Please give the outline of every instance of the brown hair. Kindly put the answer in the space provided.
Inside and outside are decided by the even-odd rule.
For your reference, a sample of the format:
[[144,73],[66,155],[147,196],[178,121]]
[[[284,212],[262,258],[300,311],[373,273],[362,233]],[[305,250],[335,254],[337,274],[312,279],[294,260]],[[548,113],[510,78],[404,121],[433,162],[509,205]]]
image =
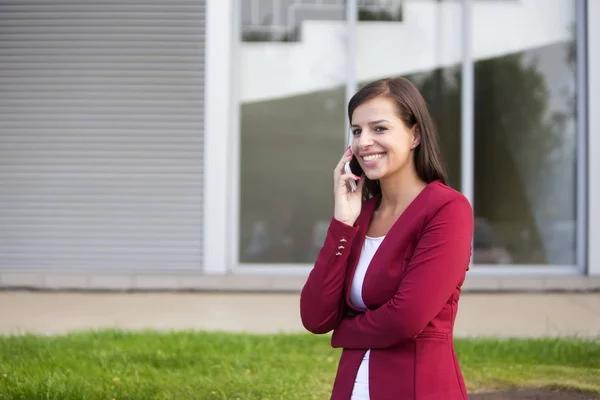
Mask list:
[[[418,89],[407,78],[386,78],[369,83],[360,89],[350,100],[348,106],[348,117],[351,124],[353,113],[357,107],[367,101],[379,96],[391,99],[395,104],[399,115],[406,127],[410,129],[416,126],[420,139],[420,144],[414,149],[414,161],[417,174],[424,182],[429,183],[439,180],[446,185],[447,176],[443,166],[437,131],[424,99]],[[381,189],[378,181],[372,181],[364,176],[363,198],[366,199],[381,194]]]

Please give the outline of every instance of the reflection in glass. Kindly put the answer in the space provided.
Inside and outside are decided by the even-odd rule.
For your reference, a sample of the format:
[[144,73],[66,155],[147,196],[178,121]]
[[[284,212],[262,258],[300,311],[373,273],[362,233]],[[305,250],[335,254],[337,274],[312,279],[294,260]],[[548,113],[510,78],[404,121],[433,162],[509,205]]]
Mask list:
[[576,180],[576,162],[574,36],[575,1],[552,1],[553,6],[549,10],[544,0],[530,0],[524,3],[517,18],[535,18],[536,24],[528,30],[531,36],[522,38],[521,49],[508,50],[511,37],[499,23],[497,31],[490,24],[475,26],[474,37],[484,36],[498,48],[507,47],[507,51],[492,57],[478,60],[475,65],[475,131],[474,201],[476,220],[476,230],[474,262],[482,264],[575,264]]
[[[304,21],[345,21],[346,15],[346,0],[241,0],[241,28],[242,42],[298,42],[302,40],[302,30],[301,26]],[[403,0],[358,0],[358,21],[392,21],[399,22],[403,20]]]
[[[237,64],[241,78],[240,123],[240,184],[239,263],[313,263],[321,246],[333,211],[333,169],[345,149],[345,84],[346,47],[344,30],[345,1],[322,8],[304,2],[284,1],[272,2],[242,0],[241,58]],[[261,5],[258,11],[252,8],[253,3]]]
[[240,261],[244,263],[303,263],[315,261],[316,253],[322,244],[321,226],[327,227],[333,211],[332,189],[333,168],[344,150],[344,122],[343,117],[345,97],[343,88],[328,90],[241,105],[241,182]]

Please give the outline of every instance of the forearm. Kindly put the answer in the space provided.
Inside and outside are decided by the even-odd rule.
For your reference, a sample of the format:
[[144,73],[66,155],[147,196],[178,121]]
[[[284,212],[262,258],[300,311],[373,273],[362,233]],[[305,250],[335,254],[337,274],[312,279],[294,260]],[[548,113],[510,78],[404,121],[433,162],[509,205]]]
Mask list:
[[411,297],[402,296],[402,291],[395,295],[393,299],[378,309],[367,311],[363,314],[341,319],[335,328],[331,342],[333,348],[367,349],[388,348],[416,338],[451,298],[456,287],[465,275],[458,272],[453,276],[441,277],[439,283],[430,288],[430,293],[423,287],[414,290],[422,290],[423,295]]
[[400,323],[394,323],[394,320],[385,318],[380,322],[379,318],[372,318],[371,311],[352,317],[348,317],[341,320],[337,325],[333,333],[331,343],[333,348],[364,349],[382,349],[396,346],[404,341],[412,339],[418,335],[418,331]]
[[303,325],[308,331],[319,334],[329,332],[339,323],[345,312],[343,293],[346,270],[351,245],[359,228],[344,224],[332,218],[324,244],[320,251],[316,262],[302,290],[300,298],[300,312]]

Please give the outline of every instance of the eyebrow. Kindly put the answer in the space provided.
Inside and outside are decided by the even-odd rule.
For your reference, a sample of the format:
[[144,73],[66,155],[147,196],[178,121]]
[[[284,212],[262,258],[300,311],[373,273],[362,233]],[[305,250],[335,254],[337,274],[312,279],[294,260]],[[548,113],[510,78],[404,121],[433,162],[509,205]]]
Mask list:
[[[368,123],[368,125],[373,125],[378,124],[384,122],[388,122],[389,124],[389,121],[384,119],[380,119],[380,120],[373,121]],[[353,124],[352,123],[351,127],[359,127],[359,125]]]

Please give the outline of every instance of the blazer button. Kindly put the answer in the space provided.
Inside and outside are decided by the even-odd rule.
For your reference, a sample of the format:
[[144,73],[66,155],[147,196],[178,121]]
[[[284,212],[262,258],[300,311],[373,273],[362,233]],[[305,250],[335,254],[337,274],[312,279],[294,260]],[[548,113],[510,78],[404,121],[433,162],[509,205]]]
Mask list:
[[345,249],[345,247],[343,246],[338,246],[338,249]]
[[339,240],[341,241],[340,242],[344,243],[348,241],[347,240],[343,238]]
[[336,256],[338,256],[342,255],[342,253],[338,252],[337,251]]

